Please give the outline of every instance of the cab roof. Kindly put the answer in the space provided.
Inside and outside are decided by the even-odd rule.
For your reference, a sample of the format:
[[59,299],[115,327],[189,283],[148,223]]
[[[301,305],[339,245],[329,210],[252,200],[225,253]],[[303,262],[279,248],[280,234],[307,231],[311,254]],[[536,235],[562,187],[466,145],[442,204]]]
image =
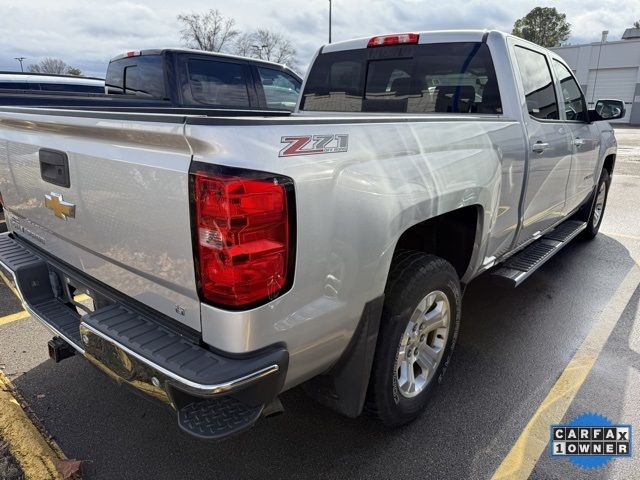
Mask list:
[[[421,31],[411,32],[419,35],[418,44],[457,42],[481,42],[485,36],[490,33],[506,37],[508,34],[495,30],[438,30],[434,31]],[[367,48],[368,42],[374,37],[382,37],[406,32],[394,32],[376,35],[328,44],[322,47],[321,53],[324,53]]]
[[110,61],[110,63],[115,61],[134,56],[157,55],[170,52],[175,53],[188,53],[209,56],[213,57],[247,61],[256,64],[261,64],[273,67],[283,68],[294,74],[301,79],[300,75],[295,72],[289,67],[287,65],[265,60],[217,52],[212,52],[201,50],[185,48],[180,48],[173,47],[169,48],[148,49],[132,51],[128,51],[114,57]]

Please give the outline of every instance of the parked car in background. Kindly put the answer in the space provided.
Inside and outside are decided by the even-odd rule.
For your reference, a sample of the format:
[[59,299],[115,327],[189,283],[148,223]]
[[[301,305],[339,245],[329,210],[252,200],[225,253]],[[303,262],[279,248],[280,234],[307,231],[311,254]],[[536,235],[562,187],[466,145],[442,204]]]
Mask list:
[[105,84],[104,79],[69,75],[56,75],[33,73],[9,72],[0,72],[0,94],[10,91],[25,91],[31,93],[65,92],[82,93],[105,93]]
[[294,109],[298,100],[302,78],[286,66],[271,62],[229,55],[185,49],[156,49],[154,50],[130,51],[111,59],[107,69],[105,83],[106,89],[97,94],[58,96],[54,98],[32,92],[28,94],[7,94],[0,90],[0,105],[13,105],[127,110],[126,109],[152,108],[156,110],[167,109],[204,110],[224,110],[227,116],[232,112],[269,111],[288,113]]
[[[291,115],[276,111],[293,103],[295,76],[283,67],[232,57],[178,50],[132,52],[111,62],[106,81],[110,97],[166,99],[166,105],[245,108],[246,115],[220,115],[221,111],[144,108],[140,102],[124,113],[98,109],[0,108],[0,182],[10,234],[0,235],[0,264],[14,277],[26,309],[55,333],[49,350],[56,361],[78,352],[113,378],[166,403],[175,410],[180,428],[199,438],[220,439],[251,427],[261,417],[281,410],[277,395],[299,384],[324,405],[353,418],[366,409],[387,425],[397,426],[417,418],[446,373],[460,327],[464,287],[485,270],[515,288],[575,237],[595,238],[602,221],[615,164],[617,144],[609,120],[625,114],[622,101],[604,99],[600,112],[590,110],[571,70],[560,56],[520,38],[495,31],[434,31],[377,36],[326,45],[319,50],[309,70],[299,105]],[[80,292],[92,298],[92,309],[74,300]],[[249,114],[251,107],[265,108],[268,114]]]

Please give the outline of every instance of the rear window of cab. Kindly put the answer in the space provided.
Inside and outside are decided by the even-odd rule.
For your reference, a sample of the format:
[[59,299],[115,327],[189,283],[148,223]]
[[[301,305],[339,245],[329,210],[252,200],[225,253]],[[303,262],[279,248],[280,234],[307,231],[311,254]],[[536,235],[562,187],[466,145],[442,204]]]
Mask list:
[[416,113],[473,113],[502,114],[502,107],[496,75],[488,45],[478,42],[461,42],[419,45],[391,46],[325,53],[318,56],[310,72],[299,109],[307,111]]
[[120,94],[142,96],[160,99],[165,97],[164,77],[162,59],[160,55],[143,55],[139,56],[127,57],[112,61],[109,65],[105,81],[106,91],[109,94]]

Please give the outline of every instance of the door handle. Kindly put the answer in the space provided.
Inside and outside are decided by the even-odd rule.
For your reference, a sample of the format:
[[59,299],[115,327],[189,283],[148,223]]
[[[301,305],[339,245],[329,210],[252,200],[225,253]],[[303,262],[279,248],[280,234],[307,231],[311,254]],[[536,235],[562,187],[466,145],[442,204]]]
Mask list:
[[583,146],[585,144],[585,140],[581,138],[576,138],[573,143],[574,143],[574,146],[579,147]]
[[68,158],[67,153],[43,148],[39,150],[39,158],[41,177],[43,181],[59,186],[69,188],[70,186],[70,180]]
[[539,141],[532,145],[532,151],[538,153],[543,153],[548,147],[549,149],[549,144],[544,142]]

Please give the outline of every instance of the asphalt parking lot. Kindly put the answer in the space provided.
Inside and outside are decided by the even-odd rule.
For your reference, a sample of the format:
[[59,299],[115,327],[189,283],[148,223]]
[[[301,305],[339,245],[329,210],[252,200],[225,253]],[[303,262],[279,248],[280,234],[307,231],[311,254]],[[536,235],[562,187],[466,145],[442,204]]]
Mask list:
[[[604,318],[614,315],[611,333],[562,417],[564,422],[583,412],[597,412],[618,423],[629,423],[640,430],[640,287],[637,282],[640,250],[640,129],[617,129],[620,151],[601,234],[592,242],[574,241],[516,290],[504,289],[485,274],[469,286],[464,298],[461,334],[446,379],[425,413],[415,423],[397,430],[386,430],[367,418],[346,419],[316,404],[297,388],[281,396],[286,414],[261,421],[250,433],[219,443],[204,443],[182,434],[172,413],[117,386],[78,356],[56,365],[47,357],[46,344],[51,335],[31,317],[0,324],[0,366],[29,404],[35,415],[69,458],[83,460],[83,479],[270,478],[403,478],[474,479],[490,478],[504,460],[532,417],[545,407],[548,395],[583,343]],[[545,452],[535,463],[530,479],[640,479],[640,452],[636,446],[633,459],[612,460],[603,470],[580,470],[565,460],[551,460]],[[6,285],[0,281],[0,318],[21,311],[20,304]]]

